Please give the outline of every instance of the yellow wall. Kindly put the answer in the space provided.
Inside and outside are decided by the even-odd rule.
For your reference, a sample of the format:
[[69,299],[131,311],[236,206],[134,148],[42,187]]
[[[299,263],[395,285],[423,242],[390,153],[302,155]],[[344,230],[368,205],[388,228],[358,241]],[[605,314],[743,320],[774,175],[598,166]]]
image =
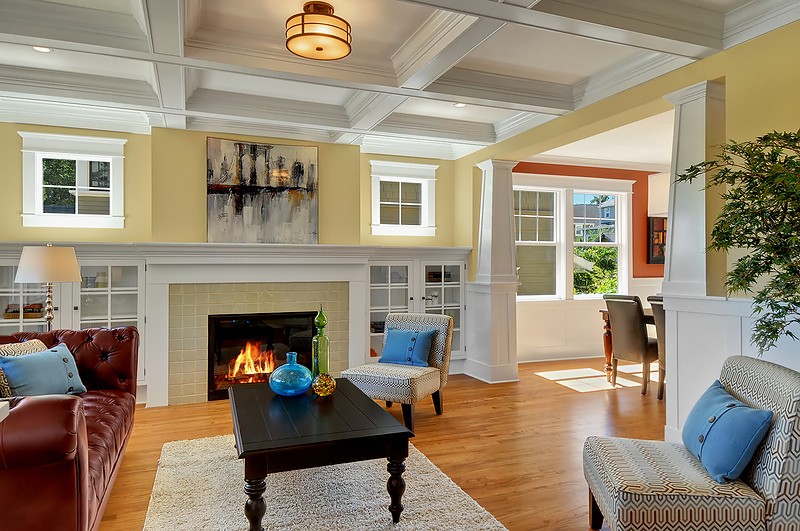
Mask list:
[[[0,150],[2,193],[0,197],[0,241],[140,242],[149,241],[151,233],[151,191],[150,136],[94,130],[39,126],[24,124],[0,123]],[[22,140],[17,131],[104,137],[126,138],[125,150],[124,177],[125,229],[90,229],[34,228],[22,227]]]

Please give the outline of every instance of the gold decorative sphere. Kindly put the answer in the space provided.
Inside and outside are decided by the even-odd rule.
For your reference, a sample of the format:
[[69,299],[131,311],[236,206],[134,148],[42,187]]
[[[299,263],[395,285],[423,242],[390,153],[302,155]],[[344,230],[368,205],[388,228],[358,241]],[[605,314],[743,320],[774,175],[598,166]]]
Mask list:
[[327,396],[333,393],[336,388],[336,381],[332,376],[326,373],[324,373],[317,376],[313,381],[311,387],[315,394],[321,397]]

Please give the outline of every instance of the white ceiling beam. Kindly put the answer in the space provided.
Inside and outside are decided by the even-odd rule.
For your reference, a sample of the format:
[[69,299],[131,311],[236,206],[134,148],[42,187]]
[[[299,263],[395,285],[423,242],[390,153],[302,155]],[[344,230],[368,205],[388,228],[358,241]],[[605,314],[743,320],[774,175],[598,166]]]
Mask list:
[[[179,57],[183,57],[183,27],[182,0],[139,0],[143,3],[148,39],[153,53]],[[162,107],[166,110],[184,110],[186,106],[186,79],[184,67],[177,64],[153,63],[155,71],[155,87]],[[185,128],[186,121],[184,116],[167,113],[164,118],[169,128]]]
[[369,130],[387,117],[400,105],[409,98],[403,96],[362,91],[358,91],[345,105],[345,111],[350,121],[350,127],[359,130]]
[[671,0],[546,0],[539,3],[532,9],[490,0],[401,0],[407,2],[464,14],[597,40],[697,59],[704,57],[722,49],[723,16],[710,10]]

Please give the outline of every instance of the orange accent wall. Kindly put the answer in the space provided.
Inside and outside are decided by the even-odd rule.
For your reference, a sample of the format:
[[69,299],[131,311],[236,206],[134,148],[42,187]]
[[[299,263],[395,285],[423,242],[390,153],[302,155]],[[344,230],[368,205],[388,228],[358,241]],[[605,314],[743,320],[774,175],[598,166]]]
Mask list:
[[648,278],[663,277],[664,271],[663,264],[647,264],[648,224],[647,210],[648,202],[648,181],[647,176],[656,172],[608,168],[528,162],[519,162],[512,171],[519,173],[616,179],[635,181],[632,188],[632,277],[637,278]]

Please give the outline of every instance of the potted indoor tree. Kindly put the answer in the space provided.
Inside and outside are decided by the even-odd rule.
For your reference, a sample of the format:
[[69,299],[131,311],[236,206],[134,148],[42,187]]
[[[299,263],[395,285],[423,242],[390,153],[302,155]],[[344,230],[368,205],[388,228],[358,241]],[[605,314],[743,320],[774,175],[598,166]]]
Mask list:
[[722,185],[724,205],[716,218],[711,233],[709,250],[727,251],[733,248],[743,249],[747,254],[737,260],[724,279],[728,294],[740,293],[753,296],[753,315],[756,319],[750,340],[758,349],[760,355],[775,345],[781,336],[799,339],[790,327],[800,321],[800,131],[794,132],[772,132],[747,142],[730,142],[721,146],[720,153],[714,158],[691,167],[678,177],[676,182],[690,181],[708,174],[706,189]]

